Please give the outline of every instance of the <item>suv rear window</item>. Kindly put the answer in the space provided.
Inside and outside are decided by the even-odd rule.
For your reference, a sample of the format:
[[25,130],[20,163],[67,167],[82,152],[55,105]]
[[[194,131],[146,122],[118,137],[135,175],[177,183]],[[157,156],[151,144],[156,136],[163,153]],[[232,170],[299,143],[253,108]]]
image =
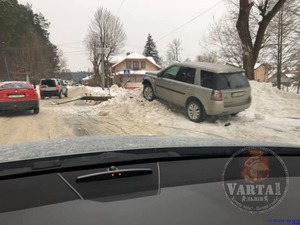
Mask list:
[[0,89],[23,89],[23,88],[25,89],[29,89],[30,87],[31,86],[27,83],[23,82],[5,82],[0,84]]
[[47,85],[49,87],[55,87],[56,85],[56,84],[55,80],[42,80],[41,83],[41,85]]
[[249,87],[249,83],[247,79],[242,72],[238,73],[225,73],[219,74],[211,72],[205,71],[201,71],[201,85],[204,87],[216,90],[236,89],[239,88]]

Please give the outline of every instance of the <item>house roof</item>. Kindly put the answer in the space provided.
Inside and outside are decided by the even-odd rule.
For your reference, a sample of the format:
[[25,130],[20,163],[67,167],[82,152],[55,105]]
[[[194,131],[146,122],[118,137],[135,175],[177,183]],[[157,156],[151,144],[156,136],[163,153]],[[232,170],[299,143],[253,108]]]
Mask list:
[[[226,63],[226,65],[231,65],[236,67],[240,67],[241,66],[237,63],[228,63],[230,62]],[[257,63],[254,65],[254,69],[256,69],[265,64],[260,63]]]
[[112,56],[109,58],[109,62],[114,65],[115,64],[122,61],[127,57],[123,56]]
[[263,65],[264,64],[259,63],[255,63],[254,68],[255,69],[256,69]]
[[[290,82],[290,78],[287,76],[285,75],[287,74],[282,74],[281,77],[281,82],[283,83]],[[270,78],[269,76],[269,81],[272,82],[277,82],[277,73],[274,73]]]
[[136,53],[132,53],[127,56],[122,58],[121,56],[119,59],[112,67],[115,67],[121,63],[125,60],[130,59],[138,59],[140,60],[145,59],[149,61],[157,67],[160,68],[162,67],[158,65],[152,57],[147,57],[141,54]]

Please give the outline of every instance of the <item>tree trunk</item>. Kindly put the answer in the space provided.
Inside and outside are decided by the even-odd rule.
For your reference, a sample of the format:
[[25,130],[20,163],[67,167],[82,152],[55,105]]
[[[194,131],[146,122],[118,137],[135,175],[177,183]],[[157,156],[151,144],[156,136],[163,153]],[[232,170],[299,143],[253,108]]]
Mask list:
[[279,11],[278,29],[278,36],[277,43],[278,47],[277,58],[277,87],[280,91],[281,87],[281,83],[282,69],[282,57],[283,33],[283,20],[282,10]]
[[269,1],[265,1],[265,5],[261,7],[262,19],[260,23],[259,22],[259,27],[257,31],[254,43],[254,45],[251,37],[249,27],[249,21],[250,11],[254,5],[254,1],[240,0],[239,2],[240,8],[238,20],[236,25],[238,32],[242,45],[244,69],[246,70],[246,74],[250,80],[254,80],[254,66],[256,62],[263,42],[265,31],[269,24],[272,19],[281,8],[286,1],[287,0],[278,0],[271,10],[272,11],[266,12]]
[[254,74],[253,53],[253,48],[252,41],[249,29],[249,17],[252,6],[253,8],[253,3],[254,2],[250,3],[248,1],[240,0],[240,10],[238,20],[236,25],[240,39],[242,44],[243,56],[243,66],[246,71],[246,76],[247,74],[248,79],[253,80],[254,78]]

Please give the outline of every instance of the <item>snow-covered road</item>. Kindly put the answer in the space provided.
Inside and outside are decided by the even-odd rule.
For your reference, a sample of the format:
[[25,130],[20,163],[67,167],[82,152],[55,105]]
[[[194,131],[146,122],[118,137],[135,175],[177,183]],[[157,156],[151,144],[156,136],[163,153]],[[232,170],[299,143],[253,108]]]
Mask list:
[[280,91],[266,83],[251,82],[253,103],[250,108],[234,117],[220,118],[216,120],[210,120],[200,123],[193,123],[186,118],[184,110],[161,100],[147,101],[141,96],[142,89],[126,90],[113,86],[110,91],[114,98],[100,104],[90,102],[78,101],[61,105],[52,104],[54,100],[61,102],[87,94],[100,95],[108,95],[108,90],[104,91],[100,88],[84,87],[70,87],[70,99],[51,99],[41,100],[41,112],[37,115],[30,115],[26,112],[12,115],[5,115],[0,117],[1,128],[0,133],[0,144],[4,144],[75,136],[96,135],[143,135],[174,136],[213,137],[219,137],[237,140],[252,140],[296,144],[300,144],[300,96],[292,93],[287,93]]

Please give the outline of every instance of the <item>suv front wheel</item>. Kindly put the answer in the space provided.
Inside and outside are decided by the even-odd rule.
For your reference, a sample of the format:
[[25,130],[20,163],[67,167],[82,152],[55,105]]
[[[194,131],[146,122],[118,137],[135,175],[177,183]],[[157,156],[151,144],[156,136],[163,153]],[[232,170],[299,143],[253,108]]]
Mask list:
[[153,89],[151,85],[147,84],[146,86],[145,84],[143,91],[143,95],[146,100],[151,101],[155,98]]
[[203,106],[202,105],[199,101],[193,100],[192,100],[188,102],[186,108],[186,112],[189,119],[194,122],[200,122],[204,120],[205,119]]

